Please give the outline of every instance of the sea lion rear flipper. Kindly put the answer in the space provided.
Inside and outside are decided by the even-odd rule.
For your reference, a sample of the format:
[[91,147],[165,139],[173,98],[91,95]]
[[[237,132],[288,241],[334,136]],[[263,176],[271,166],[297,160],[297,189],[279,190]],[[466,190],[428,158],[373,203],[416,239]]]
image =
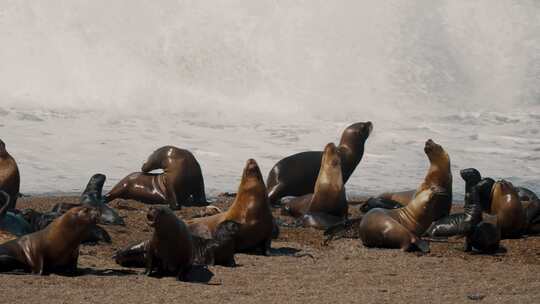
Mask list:
[[370,197],[365,203],[360,206],[360,210],[364,213],[366,213],[370,210],[374,208],[392,209],[396,209],[404,206],[402,205],[396,201],[389,199],[381,197],[375,197],[377,198]]
[[341,238],[345,237],[350,238],[359,238],[358,231],[358,226],[363,217],[357,218],[344,220],[326,229],[324,233],[324,239],[323,244],[326,245],[332,240]]
[[427,241],[420,239],[416,239],[410,244],[413,245],[417,249],[423,253],[429,253],[430,251],[429,243]]
[[146,248],[148,241],[144,241],[129,245],[125,248],[116,251],[112,258],[114,259],[116,263],[124,267],[145,267],[145,260]]

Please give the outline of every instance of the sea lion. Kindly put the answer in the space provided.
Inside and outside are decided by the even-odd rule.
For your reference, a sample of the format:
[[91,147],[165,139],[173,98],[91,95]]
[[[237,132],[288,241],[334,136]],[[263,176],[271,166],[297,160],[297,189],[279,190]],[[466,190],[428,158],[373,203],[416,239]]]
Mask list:
[[257,250],[264,254],[269,254],[270,247],[274,226],[273,218],[268,200],[266,189],[259,167],[254,159],[249,159],[246,163],[236,197],[230,208],[226,211],[215,215],[201,218],[195,218],[187,221],[188,226],[193,234],[203,238],[210,239],[215,237],[217,228],[223,222],[229,220],[236,222],[240,224],[240,228],[234,239],[235,247],[235,252]]
[[2,207],[0,207],[0,231],[2,231],[4,236],[3,239],[6,240],[12,238],[13,236],[18,237],[32,232],[30,224],[17,212],[8,211],[10,208],[9,204],[11,200],[10,196],[7,192],[0,190],[0,202]]
[[329,143],[325,147],[321,161],[319,173],[311,199],[308,203],[304,200],[290,202],[284,205],[283,212],[294,217],[303,217],[303,223],[311,227],[315,227],[319,229],[325,229],[347,218],[348,214],[348,205],[346,199],[342,175],[341,160],[337,147],[333,143]]
[[[450,159],[446,151],[432,140],[428,139],[425,144],[424,151],[430,161],[430,166],[423,181],[416,190],[403,191],[391,193],[392,192],[383,193],[378,197],[398,203],[405,206],[411,202],[417,194],[428,188],[434,187],[443,192],[447,195],[437,195],[435,205],[438,207],[434,208],[435,216],[435,221],[449,215],[452,205],[452,176],[451,172]],[[392,208],[396,208],[395,204],[387,204]],[[384,205],[380,205],[376,207],[384,207]],[[365,209],[369,209],[368,206],[364,206]]]
[[77,269],[77,264],[79,253],[79,246],[84,235],[91,226],[96,223],[99,217],[99,211],[93,208],[82,206],[70,210],[56,220],[43,230],[26,235],[19,238],[0,245],[0,272],[10,271],[19,269],[36,274],[44,275],[51,272],[58,273],[75,273]]
[[[232,267],[236,265],[234,257],[234,235],[239,231],[240,225],[232,221],[224,221],[217,227],[215,239],[207,239],[192,235],[193,243],[193,265],[220,265]],[[146,250],[149,240],[132,243],[115,253],[113,257],[116,263],[124,267],[145,267],[145,260]]]
[[407,206],[397,209],[390,209],[374,208],[364,215],[359,225],[359,231],[360,237],[365,247],[399,248],[405,251],[419,250],[423,252],[429,252],[429,244],[420,238],[434,220],[435,211],[441,198],[438,197],[448,195],[446,189],[438,189],[435,185],[418,192],[413,200]]
[[[118,198],[137,200],[149,204],[160,204],[167,203],[171,209],[175,210],[179,209],[183,205],[187,205],[191,197],[191,203],[195,205],[204,205],[208,204],[206,198],[203,177],[200,166],[194,156],[190,151],[171,146],[164,146],[154,151],[142,166],[141,172],[132,173],[124,178],[114,186],[110,192],[105,197],[106,203]],[[157,174],[148,173],[157,169],[163,169],[163,173]]]
[[61,214],[70,209],[82,205],[87,205],[99,209],[101,215],[99,222],[100,224],[111,225],[125,225],[123,218],[112,208],[106,205],[104,198],[102,196],[102,190],[107,176],[98,173],[93,175],[90,179],[85,189],[79,198],[80,204],[60,203],[54,206],[51,211],[53,213]]
[[467,235],[471,232],[472,228],[478,224],[482,219],[482,212],[480,200],[480,191],[481,187],[491,187],[490,183],[485,183],[479,184],[481,177],[480,173],[474,168],[460,170],[460,174],[465,182],[465,189],[464,212],[452,214],[438,220],[433,223],[426,233],[427,236],[434,237],[448,237],[458,235]]
[[193,262],[193,243],[191,234],[184,222],[175,215],[169,207],[150,207],[147,215],[148,225],[154,228],[153,236],[148,243],[145,256],[146,262],[146,268],[145,273],[149,276],[155,273],[159,275],[172,275],[176,276],[177,280],[186,280],[186,276],[191,269]]
[[20,178],[18,167],[16,162],[12,156],[7,152],[5,144],[1,139],[0,142],[0,188],[4,191],[10,196],[10,200],[8,204],[8,210],[15,209],[18,196],[19,196]]
[[511,183],[501,179],[494,184],[491,193],[491,204],[489,209],[487,210],[489,214],[496,215],[497,219],[497,224],[501,230],[501,236],[504,238],[518,238],[524,233],[527,226],[526,221],[526,216],[517,192]]
[[[277,162],[270,171],[267,180],[267,186],[270,204],[277,204],[282,197],[289,196],[299,196],[313,192],[318,176],[323,153],[322,151],[309,151],[298,153],[284,158]],[[365,142],[369,136],[373,128],[373,124],[369,121],[356,123],[349,126],[344,130],[341,139],[338,150],[341,160],[342,173],[343,183],[345,184],[363,157]]]

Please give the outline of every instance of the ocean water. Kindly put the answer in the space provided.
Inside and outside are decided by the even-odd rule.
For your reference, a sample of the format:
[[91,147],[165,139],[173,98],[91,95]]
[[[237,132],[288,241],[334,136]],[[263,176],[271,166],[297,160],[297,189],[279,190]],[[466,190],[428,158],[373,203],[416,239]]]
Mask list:
[[327,142],[338,142],[342,130],[353,122],[371,120],[375,129],[367,142],[365,156],[346,186],[350,194],[369,194],[417,187],[429,165],[422,148],[428,137],[442,145],[451,157],[456,198],[462,198],[463,186],[458,170],[473,166],[486,176],[506,179],[540,193],[540,4],[536,1],[459,0],[453,1],[252,1],[104,1],[48,1],[44,3],[20,0],[0,2],[0,135],[21,169],[21,192],[29,194],[79,193],[93,173],[107,174],[106,190],[130,172],[138,171],[149,153],[164,144],[190,149],[201,163],[208,194],[236,190],[246,159],[256,158],[265,177],[274,163],[286,155],[307,150],[321,150]]

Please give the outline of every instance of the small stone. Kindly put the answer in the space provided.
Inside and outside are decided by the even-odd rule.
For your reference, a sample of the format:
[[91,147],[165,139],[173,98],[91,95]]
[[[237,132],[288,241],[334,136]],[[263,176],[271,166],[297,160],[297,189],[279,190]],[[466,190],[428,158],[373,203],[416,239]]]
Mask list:
[[485,295],[483,295],[479,293],[471,293],[467,295],[468,299],[476,301],[479,301],[483,299],[484,297],[485,299]]

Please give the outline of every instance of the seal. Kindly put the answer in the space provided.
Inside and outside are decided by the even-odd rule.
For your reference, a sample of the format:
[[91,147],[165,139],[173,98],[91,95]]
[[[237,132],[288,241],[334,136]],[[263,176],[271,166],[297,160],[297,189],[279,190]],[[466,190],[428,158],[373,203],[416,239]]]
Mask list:
[[186,275],[190,272],[193,262],[193,244],[192,237],[185,223],[176,216],[170,208],[153,206],[149,210],[147,214],[148,225],[154,228],[153,236],[148,243],[145,259],[146,261],[146,268],[145,273],[149,276],[154,274],[161,275],[174,275],[179,280],[186,281]]
[[0,272],[16,270],[20,269],[34,274],[63,273],[68,273],[72,274],[76,272],[79,253],[79,248],[82,238],[91,225],[96,223],[100,213],[94,208],[83,206],[72,209],[54,221],[48,227],[43,230],[26,235],[19,238],[0,245]]
[[480,200],[480,189],[483,187],[491,187],[490,183],[483,183],[479,185],[481,178],[480,172],[473,168],[468,168],[460,171],[461,176],[465,182],[465,189],[464,212],[452,214],[438,220],[432,224],[426,233],[427,236],[436,238],[439,237],[448,237],[458,235],[464,236],[470,234],[474,226],[475,226],[482,221],[482,212]]
[[[417,194],[432,187],[437,188],[439,192],[444,192],[445,195],[437,195],[434,209],[435,217],[434,219],[437,220],[449,215],[452,205],[452,176],[451,172],[450,159],[446,151],[440,145],[435,143],[432,139],[428,139],[425,144],[424,151],[429,160],[430,165],[426,175],[423,181],[414,192],[414,190],[395,192],[385,192],[378,197],[385,200],[390,209],[398,207],[395,203],[405,206],[412,202]],[[363,210],[370,210],[369,206],[363,206]],[[383,203],[375,207],[385,207]]]
[[[198,162],[190,151],[171,146],[164,146],[154,151],[142,166],[141,171],[130,174],[117,183],[105,197],[106,203],[118,198],[137,200],[149,204],[159,204],[168,203],[170,208],[174,210],[178,209],[183,205],[189,205],[191,198],[191,203],[195,205],[207,205],[204,185],[203,176]],[[156,174],[148,173],[157,169],[162,169],[164,173]]]
[[[232,221],[223,221],[218,227],[216,231],[216,235],[214,239],[206,239],[192,235],[193,243],[193,265],[220,265],[232,267],[236,265],[234,254],[234,236],[239,231],[240,225]],[[124,267],[145,267],[145,260],[146,250],[149,240],[141,241],[129,244],[128,246],[116,252],[113,257],[116,263]]]
[[504,238],[519,238],[524,233],[527,226],[526,219],[526,215],[516,190],[510,182],[501,179],[494,184],[491,193],[491,206],[487,211],[489,214],[496,215],[497,219],[497,224],[501,231],[501,236]]
[[17,199],[19,195],[20,181],[20,176],[17,164],[14,158],[7,152],[5,143],[0,139],[0,189],[6,192],[10,196],[10,200],[8,204],[8,209],[15,209]]
[[[270,171],[267,180],[269,200],[271,204],[278,204],[281,198],[287,196],[299,196],[313,192],[318,176],[323,153],[322,151],[308,151],[295,154],[282,159],[276,163]],[[343,178],[343,183],[345,184],[363,157],[365,143],[373,128],[373,123],[369,122],[363,122],[355,123],[349,126],[343,131],[340,143],[338,147],[338,152],[340,156]]]
[[522,187],[516,187],[517,192],[519,197],[521,201],[524,206],[524,210],[526,215],[527,227],[527,234],[533,235],[540,234],[540,200],[534,192],[529,189]]
[[246,163],[236,197],[231,206],[227,211],[211,216],[200,218],[195,218],[187,221],[188,226],[193,234],[203,238],[210,239],[215,237],[218,225],[227,220],[233,221],[240,224],[240,229],[235,235],[234,239],[235,247],[235,252],[240,252],[256,250],[261,253],[268,255],[270,248],[274,226],[273,218],[268,200],[266,188],[257,162],[250,158]]
[[359,225],[359,234],[363,244],[367,247],[398,248],[404,251],[410,251],[419,250],[423,252],[429,252],[429,244],[420,238],[428,228],[434,220],[435,210],[438,206],[439,196],[448,196],[446,189],[437,189],[436,186],[419,191],[413,200],[407,206],[397,209],[390,209],[374,208],[364,215]]
[[107,176],[98,173],[93,175],[90,179],[85,189],[79,198],[80,204],[62,203],[55,205],[51,211],[53,213],[61,214],[70,209],[81,205],[85,205],[93,207],[99,210],[101,215],[99,221],[100,224],[109,225],[120,225],[124,227],[125,223],[122,217],[112,208],[107,205],[104,198],[102,196],[102,190]]
[[[313,193],[309,202],[305,199],[295,200],[285,204],[283,208],[283,213],[296,217],[303,217],[303,221],[304,225],[321,229],[326,229],[331,226],[346,219],[348,215],[348,209],[342,175],[341,162],[337,147],[332,142],[325,146],[318,176]],[[299,198],[305,198],[305,196]]]

